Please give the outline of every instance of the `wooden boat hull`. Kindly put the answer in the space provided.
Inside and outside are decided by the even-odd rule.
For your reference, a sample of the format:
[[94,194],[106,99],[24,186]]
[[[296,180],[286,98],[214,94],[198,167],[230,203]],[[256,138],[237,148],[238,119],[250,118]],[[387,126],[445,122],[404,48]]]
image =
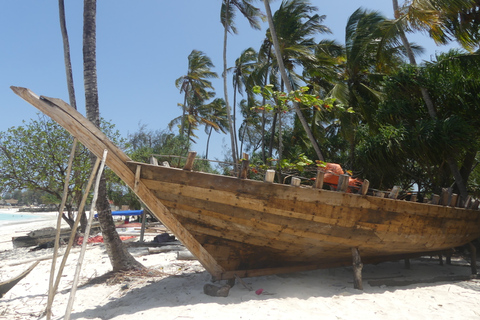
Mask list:
[[465,244],[479,237],[480,216],[477,211],[354,194],[343,193],[319,189],[261,182],[130,162],[128,166],[133,171],[141,165],[140,178],[170,211],[193,235],[225,270],[220,278],[230,278],[234,274],[245,276],[286,271],[325,268],[343,265],[351,265],[352,257],[351,248],[358,248],[365,264],[428,252],[441,251]]
[[352,248],[358,249],[364,263],[373,263],[430,252],[435,252],[463,245],[480,237],[480,212],[476,210],[418,203],[392,199],[263,182],[133,162],[104,135],[81,115],[61,100],[37,96],[27,88],[11,87],[17,94],[59,123],[95,154],[100,157],[105,149],[109,150],[107,164],[139,197],[154,215],[168,227],[176,236],[199,260],[215,279],[226,279],[325,268],[352,264]]

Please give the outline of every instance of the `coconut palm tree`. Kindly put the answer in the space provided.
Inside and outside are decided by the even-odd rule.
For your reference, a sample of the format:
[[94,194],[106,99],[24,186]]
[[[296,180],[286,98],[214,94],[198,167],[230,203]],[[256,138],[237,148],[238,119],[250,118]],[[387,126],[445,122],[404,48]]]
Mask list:
[[[407,23],[400,24],[400,28],[403,33],[403,28],[409,26],[414,29],[419,30],[427,30],[435,41],[439,43],[445,43],[451,40],[450,36],[454,36],[457,41],[467,48],[478,46],[479,34],[480,15],[478,14],[480,2],[477,0],[457,0],[453,1],[437,0],[415,0],[400,10],[397,0],[392,0],[396,19],[401,22],[406,21]],[[451,154],[448,154],[446,159],[454,178],[461,197],[465,201],[468,195],[467,191],[466,182],[463,178],[457,163]],[[432,119],[436,119],[437,115],[433,102],[426,88],[420,87],[424,101]],[[407,44],[405,35],[403,39],[406,50],[410,50]],[[409,54],[411,64],[416,65],[416,61],[410,57],[414,55]]]
[[235,142],[235,137],[236,133],[234,130],[233,121],[231,113],[231,109],[229,103],[227,86],[227,37],[229,32],[236,34],[237,30],[234,23],[235,16],[237,10],[247,19],[251,27],[255,29],[260,29],[260,22],[263,16],[259,9],[252,5],[253,0],[222,0],[220,20],[224,28],[223,66],[223,72],[224,94],[228,118],[232,152],[232,157],[234,164],[234,171],[236,174],[237,168],[237,148]]
[[[277,36],[276,27],[272,14],[269,2],[268,0],[264,0],[265,7],[270,30],[271,38],[274,45],[275,50],[275,55],[278,66],[278,69],[281,75],[281,78],[288,92],[292,91],[292,85],[285,66],[282,48],[279,39]],[[294,103],[295,112],[301,123],[314,149],[319,160],[325,160],[316,140],[315,139],[306,119],[297,103]],[[291,2],[299,3],[303,3],[309,8],[308,1],[294,0]]]
[[226,106],[225,101],[221,98],[216,98],[210,103],[204,106],[205,110],[204,114],[206,119],[203,121],[205,126],[205,132],[208,136],[207,141],[205,158],[208,159],[209,144],[212,133],[214,129],[216,131],[214,132],[226,134],[228,131],[228,122],[227,117]]
[[180,136],[184,136],[185,130],[184,126],[188,122],[186,116],[190,104],[193,104],[195,100],[205,101],[214,96],[214,93],[208,90],[213,90],[212,82],[208,79],[218,78],[218,74],[211,70],[214,66],[210,58],[206,54],[201,51],[196,50],[192,50],[188,57],[188,65],[187,74],[176,79],[175,84],[178,89],[180,89],[180,93],[184,92],[184,101],[182,105],[182,115],[180,123]]
[[[85,100],[87,117],[92,123],[98,127],[100,126],[96,64],[96,0],[84,0],[83,48]],[[112,265],[114,271],[121,271],[144,268],[127,250],[124,246],[116,230],[114,222],[111,213],[110,205],[107,198],[106,181],[103,172],[102,177],[98,191],[98,199],[96,203],[96,208],[105,244],[106,250]],[[92,162],[95,162],[95,157],[91,156]]]
[[183,136],[185,132],[185,126],[187,126],[186,131],[187,141],[185,150],[187,150],[191,140],[194,141],[192,137],[196,137],[192,132],[197,129],[199,124],[209,124],[207,108],[205,106],[205,102],[214,97],[215,93],[211,81],[208,79],[219,78],[217,74],[211,70],[214,66],[211,60],[203,51],[193,50],[188,57],[188,67],[187,74],[176,79],[175,84],[180,91],[184,93],[184,104],[179,104],[182,108],[182,115],[172,120],[169,124],[170,130],[174,125],[179,124],[180,130],[180,136]]
[[[233,114],[232,118],[233,126],[233,131],[236,132],[236,112],[237,96],[237,92],[243,96],[243,90],[245,89],[248,95],[251,96],[251,89],[254,86],[252,77],[251,76],[256,67],[257,61],[257,52],[251,47],[246,49],[245,49],[235,61],[235,66],[230,68],[227,70],[233,73],[233,87],[234,91],[233,102]],[[235,145],[238,146],[237,137],[235,133]],[[239,158],[239,154],[237,152],[237,158]]]

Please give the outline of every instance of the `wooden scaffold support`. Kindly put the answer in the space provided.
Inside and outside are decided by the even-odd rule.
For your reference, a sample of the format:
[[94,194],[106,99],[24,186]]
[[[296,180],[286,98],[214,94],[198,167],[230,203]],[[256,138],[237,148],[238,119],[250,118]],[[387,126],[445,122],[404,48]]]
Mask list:
[[362,274],[363,264],[361,261],[361,259],[358,248],[352,248],[353,267],[354,279],[354,288],[356,289],[363,290]]

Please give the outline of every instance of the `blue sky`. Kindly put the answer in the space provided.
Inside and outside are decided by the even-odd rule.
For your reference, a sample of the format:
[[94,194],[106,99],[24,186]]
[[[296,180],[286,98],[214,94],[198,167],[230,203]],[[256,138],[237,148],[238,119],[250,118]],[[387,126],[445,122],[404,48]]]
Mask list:
[[[216,66],[214,70],[221,76],[222,70],[223,31],[219,18],[221,0],[143,0],[139,1],[117,0],[113,1],[99,0],[97,6],[97,67],[101,116],[115,124],[123,135],[137,131],[140,123],[152,130],[165,129],[170,121],[182,112],[176,104],[184,100],[173,82],[187,71],[187,57],[193,49],[204,51]],[[8,88],[12,85],[26,87],[38,94],[68,100],[63,57],[63,50],[58,15],[58,1],[49,0],[0,1],[0,41],[2,48],[0,63],[0,131],[6,131],[9,127],[21,125],[23,121],[36,117],[37,110],[19,98]],[[344,43],[344,30],[348,17],[359,7],[376,10],[391,18],[393,14],[391,0],[348,0],[328,1],[312,0],[311,3],[319,8],[319,13],[327,16],[324,22],[334,33],[323,37]],[[83,0],[66,0],[66,12],[78,109],[84,114],[84,98],[82,74],[82,20]],[[239,15],[237,21],[238,35],[229,36],[228,55],[228,66],[232,66],[235,60],[243,50],[249,47],[259,48],[267,28],[266,22],[261,31],[252,30]],[[430,56],[437,51],[446,51],[446,47],[436,47],[432,41],[422,34],[409,35],[409,40],[424,46],[427,52],[418,60],[430,60]],[[213,134],[209,158],[223,158],[224,149],[229,140],[226,135]],[[200,139],[194,149],[200,154],[204,154],[206,138],[200,134]],[[213,82],[218,97],[223,97],[223,84],[219,79]],[[281,4],[278,0],[271,3],[273,11]],[[256,3],[264,12],[263,1]],[[234,96],[231,90],[229,96]]]

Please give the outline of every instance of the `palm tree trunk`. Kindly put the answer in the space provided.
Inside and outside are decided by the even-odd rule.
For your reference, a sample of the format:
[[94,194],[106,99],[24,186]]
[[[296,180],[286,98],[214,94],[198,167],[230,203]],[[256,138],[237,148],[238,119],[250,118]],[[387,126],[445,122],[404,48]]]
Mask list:
[[208,135],[206,147],[206,152],[205,159],[208,159],[209,143],[210,139],[213,129],[213,127],[210,127],[210,131]]
[[232,160],[234,164],[234,168],[233,169],[236,176],[237,172],[237,158],[236,156],[237,152],[235,143],[235,139],[234,135],[235,135],[232,118],[230,105],[229,105],[227,85],[227,48],[228,26],[228,20],[229,22],[228,12],[230,4],[230,0],[226,0],[226,13],[224,29],[224,36],[223,59],[223,74],[224,94],[226,106],[227,116],[230,134],[232,154]]
[[[100,127],[97,79],[96,68],[96,0],[84,0],[84,18],[83,41],[84,77],[85,95],[85,99],[87,118],[98,127]],[[103,173],[98,192],[98,201],[95,203],[107,253],[109,257],[114,271],[137,269],[144,268],[125,248],[116,230],[107,196],[106,181]],[[91,161],[95,162],[95,156],[91,155]]]
[[[468,195],[466,184],[461,175],[458,165],[452,155],[448,155],[447,158],[447,162],[453,175],[461,197],[464,201],[467,199]],[[437,119],[436,113],[433,102],[429,93],[426,88],[420,87],[421,93],[429,114],[432,119]],[[402,41],[407,53],[409,60],[412,65],[417,66],[417,64],[411,47],[405,34],[403,28],[400,31]],[[393,7],[394,11],[394,16],[396,19],[400,19],[398,1],[396,0],[392,0]]]
[[[282,59],[280,48],[276,34],[271,11],[269,3],[269,0],[263,0],[265,7],[269,26],[273,42],[274,43],[275,53],[279,69],[287,90],[287,92],[291,92],[292,88],[287,75],[283,62],[283,57]],[[297,115],[316,153],[319,160],[324,161],[324,158],[320,149],[306,120],[297,103],[294,102],[294,107]]]

